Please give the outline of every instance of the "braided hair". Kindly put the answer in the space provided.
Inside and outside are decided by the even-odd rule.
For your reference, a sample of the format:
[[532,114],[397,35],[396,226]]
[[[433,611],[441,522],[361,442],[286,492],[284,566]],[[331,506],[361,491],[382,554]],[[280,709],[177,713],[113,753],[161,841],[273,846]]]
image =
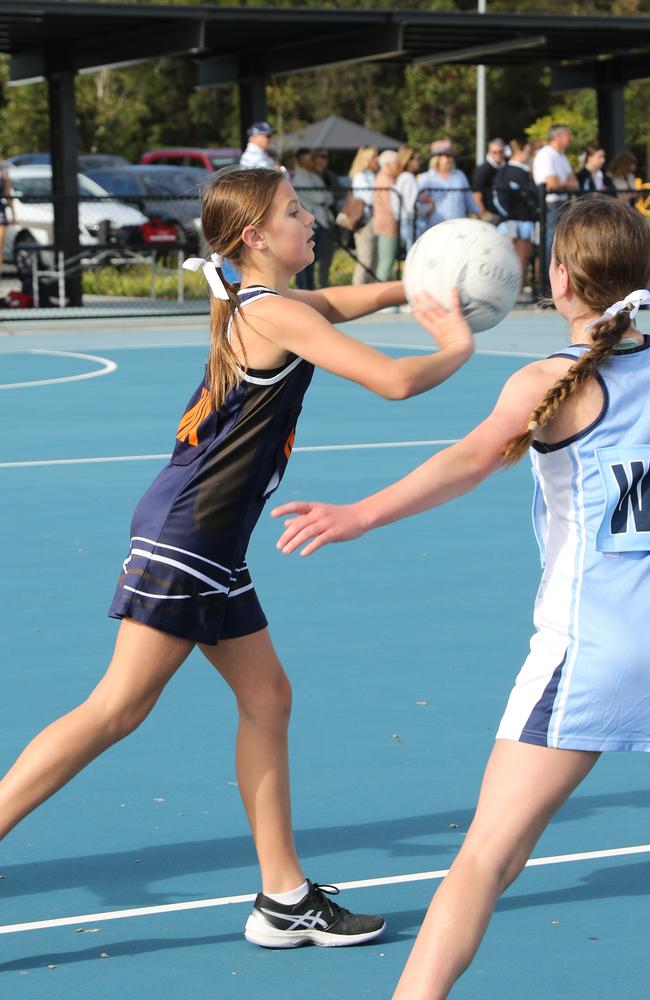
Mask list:
[[646,286],[650,273],[650,232],[641,215],[627,203],[602,195],[589,195],[570,204],[560,217],[555,233],[553,252],[556,263],[566,267],[573,292],[588,307],[602,316],[591,328],[591,346],[548,391],[530,415],[526,431],[509,440],[502,454],[506,465],[513,465],[525,454],[539,430],[553,419],[562,403],[577,392],[596,375],[597,370],[615,350],[622,336],[631,327],[630,306],[612,317],[602,315],[611,304],[622,299],[632,290]]

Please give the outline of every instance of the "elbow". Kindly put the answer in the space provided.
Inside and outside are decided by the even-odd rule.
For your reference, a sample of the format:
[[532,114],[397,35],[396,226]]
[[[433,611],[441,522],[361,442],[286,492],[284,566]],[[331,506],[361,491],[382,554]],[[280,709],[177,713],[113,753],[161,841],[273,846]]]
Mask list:
[[391,401],[398,401],[405,400],[417,394],[418,390],[412,380],[406,376],[401,374],[393,379],[378,392],[384,398]]

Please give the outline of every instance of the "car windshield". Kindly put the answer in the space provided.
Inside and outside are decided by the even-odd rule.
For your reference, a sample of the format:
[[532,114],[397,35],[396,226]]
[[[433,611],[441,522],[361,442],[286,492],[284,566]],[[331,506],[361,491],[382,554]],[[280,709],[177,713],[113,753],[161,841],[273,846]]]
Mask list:
[[237,164],[239,161],[231,155],[226,155],[222,156],[210,156],[210,161],[215,171],[223,167]]
[[[52,176],[45,175],[31,176],[12,176],[12,183],[17,198],[24,198],[36,200],[52,201]],[[88,198],[103,198],[107,197],[107,191],[89,178],[78,174],[78,186],[80,196]]]
[[199,196],[200,188],[210,181],[211,175],[209,171],[198,168],[181,168],[173,170],[152,170],[140,173],[140,178],[148,194],[173,197],[186,196],[191,198]]
[[146,188],[142,183],[140,178],[136,174],[114,170],[93,170],[92,173],[94,180],[113,195],[120,197],[139,197],[147,193]]

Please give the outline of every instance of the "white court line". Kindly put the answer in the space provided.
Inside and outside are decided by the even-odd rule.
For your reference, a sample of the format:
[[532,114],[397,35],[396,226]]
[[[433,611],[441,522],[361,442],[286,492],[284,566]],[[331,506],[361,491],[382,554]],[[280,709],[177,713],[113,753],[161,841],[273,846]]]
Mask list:
[[[0,926],[0,934],[7,934],[136,917],[147,916],[252,902],[256,897],[256,893],[143,907],[4,925]],[[528,868],[650,853],[650,844],[630,847],[569,854],[530,859],[526,864]],[[337,883],[339,889],[368,888],[444,878],[450,869],[441,870]]]
[[4,384],[0,384],[0,390],[14,389],[57,384],[78,381],[98,377],[112,373],[118,367],[116,363],[104,357],[86,354],[56,350],[32,349],[27,353],[76,358],[96,362],[101,365],[99,369],[89,372],[71,376]]
[[[130,345],[110,344],[110,351],[141,350],[163,348],[183,348],[194,349],[206,347],[208,343],[177,343],[156,342],[152,343]],[[414,344],[366,340],[362,338],[351,338],[357,339],[368,346],[379,348],[398,349],[420,351],[431,354],[436,349],[434,344]],[[473,352],[477,355],[490,355],[519,358],[538,359],[548,358],[548,353],[541,353],[518,352],[510,350],[496,350],[479,348]]]
[[[487,355],[519,358],[544,359],[548,357],[548,353],[544,354],[524,352],[517,352],[510,350],[504,350],[480,349],[475,350],[474,355]],[[383,347],[391,349],[417,350],[432,353],[432,346],[417,344],[410,344],[386,342],[363,341],[367,346],[376,347]]]
[[[168,460],[171,456],[167,454],[151,454],[61,459],[7,462],[0,463],[0,469],[7,468],[37,467],[63,465],[88,464],[158,460]],[[292,452],[314,452],[408,447],[433,446],[444,446],[456,443],[460,439],[434,439],[430,440],[329,445],[295,447]]]

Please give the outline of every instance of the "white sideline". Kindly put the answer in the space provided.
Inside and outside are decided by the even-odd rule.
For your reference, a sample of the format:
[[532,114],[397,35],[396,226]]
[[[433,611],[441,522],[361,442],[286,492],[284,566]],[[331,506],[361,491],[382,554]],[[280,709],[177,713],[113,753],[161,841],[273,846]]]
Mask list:
[[[171,457],[169,453],[163,454],[151,454],[59,459],[9,462],[0,462],[0,468],[16,468],[46,466],[144,461],[153,460],[167,460]],[[293,453],[306,452],[318,452],[329,451],[431,446],[444,446],[456,443],[458,439],[433,439],[431,440],[367,443],[330,445],[298,446],[293,449]]]
[[[112,911],[4,925],[0,925],[0,934],[7,934],[137,917],[253,902],[255,894],[239,895]],[[551,856],[531,859],[527,862],[527,868],[641,854],[650,853],[650,845],[636,846]],[[337,883],[339,889],[369,888],[379,886],[393,885],[419,881],[443,879],[448,873],[448,869]]]
[[100,356],[57,350],[31,349],[28,353],[76,358],[99,363],[102,367],[96,370],[71,376],[66,376],[54,378],[14,383],[0,384],[0,390],[25,388],[30,387],[49,385],[78,381],[108,375],[117,369],[117,364],[109,359]]

